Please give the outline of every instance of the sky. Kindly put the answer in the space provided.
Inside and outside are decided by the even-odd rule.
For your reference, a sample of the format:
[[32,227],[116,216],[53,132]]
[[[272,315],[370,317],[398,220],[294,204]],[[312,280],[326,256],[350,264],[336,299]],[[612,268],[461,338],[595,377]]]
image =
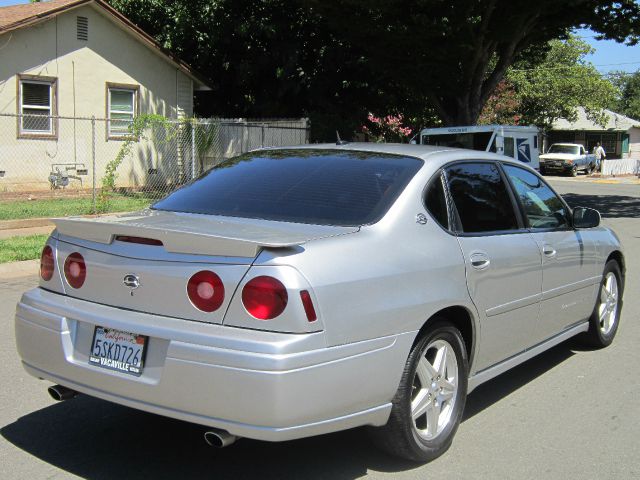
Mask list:
[[[594,54],[588,56],[587,60],[594,64],[598,70],[604,73],[612,71],[619,71],[634,72],[640,69],[640,44],[632,47],[627,46],[623,44],[619,44],[614,41],[597,41],[594,37],[594,32],[587,30],[579,30],[575,33],[580,36],[596,50]],[[0,0],[0,7],[5,6],[24,3],[29,3],[28,0]]]

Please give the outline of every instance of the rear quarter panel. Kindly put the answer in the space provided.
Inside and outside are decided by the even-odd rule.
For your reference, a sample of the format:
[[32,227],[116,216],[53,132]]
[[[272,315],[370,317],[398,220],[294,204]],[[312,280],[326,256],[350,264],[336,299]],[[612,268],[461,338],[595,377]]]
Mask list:
[[[413,181],[383,219],[375,225],[365,226],[357,233],[310,242],[287,252],[263,252],[255,264],[292,265],[304,275],[313,289],[318,303],[317,309],[323,320],[328,345],[336,345],[412,331],[417,332],[434,313],[449,306],[461,305],[473,312],[474,308],[469,299],[466,283],[464,261],[456,238],[445,231],[428,215],[422,202],[423,189],[430,175],[424,173]],[[426,225],[417,224],[416,217],[418,213],[427,214],[429,220]]]

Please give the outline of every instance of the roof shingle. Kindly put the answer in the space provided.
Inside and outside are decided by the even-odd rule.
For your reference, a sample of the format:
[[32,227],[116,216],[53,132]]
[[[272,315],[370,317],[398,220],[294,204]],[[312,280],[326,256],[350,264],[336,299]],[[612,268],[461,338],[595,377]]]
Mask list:
[[553,124],[552,130],[579,130],[602,131],[626,131],[634,127],[640,127],[640,121],[625,116],[606,109],[604,111],[608,117],[607,123],[604,127],[597,124],[589,118],[584,108],[580,106],[577,110],[577,121],[571,122],[565,119],[558,119]]
[[0,31],[25,23],[29,23],[40,18],[49,16],[60,9],[65,9],[70,7],[74,4],[80,4],[87,3],[88,0],[51,0],[49,1],[0,7]]

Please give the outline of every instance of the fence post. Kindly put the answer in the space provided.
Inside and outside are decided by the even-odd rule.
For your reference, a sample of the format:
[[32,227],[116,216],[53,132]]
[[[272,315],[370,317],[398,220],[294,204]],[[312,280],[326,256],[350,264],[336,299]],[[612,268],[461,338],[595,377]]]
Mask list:
[[92,213],[95,214],[97,213],[96,208],[96,154],[96,146],[95,123],[95,116],[92,116],[91,122],[92,130]]
[[261,148],[264,148],[265,130],[265,128],[264,124],[262,124],[261,129]]
[[195,144],[195,138],[196,120],[192,118],[191,139],[191,179],[193,180],[195,177],[196,172],[195,161],[195,151],[196,153]]

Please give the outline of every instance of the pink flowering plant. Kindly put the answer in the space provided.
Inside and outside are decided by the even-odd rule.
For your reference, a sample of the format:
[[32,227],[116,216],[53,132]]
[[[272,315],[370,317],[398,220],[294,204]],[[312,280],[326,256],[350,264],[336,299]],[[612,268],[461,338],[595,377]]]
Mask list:
[[408,141],[412,132],[411,128],[403,125],[403,114],[392,115],[388,115],[384,117],[376,117],[373,113],[369,113],[366,121],[362,128],[362,132],[369,137],[370,140],[381,143],[384,142],[398,142],[402,143]]

